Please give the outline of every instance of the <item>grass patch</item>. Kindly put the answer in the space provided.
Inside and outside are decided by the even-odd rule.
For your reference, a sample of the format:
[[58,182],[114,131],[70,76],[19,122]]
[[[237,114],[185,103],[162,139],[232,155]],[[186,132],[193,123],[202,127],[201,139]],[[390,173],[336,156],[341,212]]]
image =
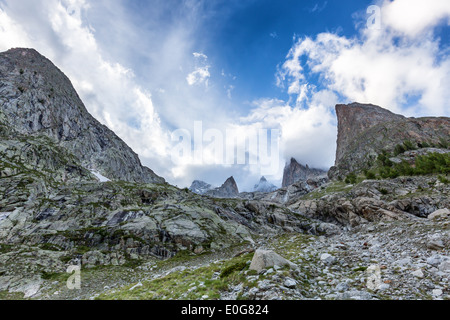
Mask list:
[[[214,263],[194,270],[190,269],[174,272],[164,277],[149,281],[142,282],[142,286],[130,285],[117,290],[102,294],[96,299],[101,300],[165,300],[169,299],[184,300],[196,300],[200,299],[204,296],[208,296],[208,300],[219,299],[222,292],[227,290],[230,285],[246,282],[246,277],[242,271],[248,269],[247,261],[252,259],[253,253],[234,258],[224,262]],[[175,257],[179,259],[187,253],[181,253]],[[217,273],[221,274],[217,278]]]

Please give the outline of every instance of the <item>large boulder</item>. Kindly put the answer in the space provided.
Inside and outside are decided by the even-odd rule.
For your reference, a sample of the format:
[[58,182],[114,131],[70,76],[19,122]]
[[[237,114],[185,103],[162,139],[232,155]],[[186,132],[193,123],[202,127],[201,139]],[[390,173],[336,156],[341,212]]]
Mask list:
[[275,253],[275,251],[258,249],[255,253],[249,268],[250,270],[254,270],[260,272],[265,269],[271,267],[278,266],[282,267],[283,266],[288,266],[296,269],[297,265]]

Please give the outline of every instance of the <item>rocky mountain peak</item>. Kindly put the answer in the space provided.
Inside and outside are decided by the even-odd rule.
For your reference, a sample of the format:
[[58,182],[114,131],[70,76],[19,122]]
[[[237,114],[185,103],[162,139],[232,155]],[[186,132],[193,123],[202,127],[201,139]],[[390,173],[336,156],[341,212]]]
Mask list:
[[272,192],[278,189],[276,186],[271,183],[263,176],[260,180],[259,183],[254,186],[254,192],[263,192],[265,193]]
[[336,106],[336,112],[338,120],[338,135],[337,144],[336,165],[340,162],[348,145],[362,132],[378,124],[405,119],[405,117],[401,115],[395,114],[387,110],[375,105],[369,104],[351,103],[353,104],[346,105],[340,104]]
[[326,176],[326,171],[309,167],[308,165],[305,166],[297,162],[296,158],[291,158],[290,162],[286,164],[284,171],[282,186],[284,188],[295,183],[299,181],[305,181],[309,179],[324,176]]
[[336,111],[338,122],[338,131],[336,161],[335,166],[330,169],[329,178],[343,178],[350,173],[366,169],[374,164],[379,154],[384,151],[393,152],[397,146],[407,142],[416,147],[423,144],[438,145],[445,141],[449,141],[450,133],[450,119],[446,117],[407,118],[401,115],[395,114],[378,106],[367,104],[354,103],[347,105],[336,105]]
[[221,187],[206,192],[206,196],[207,195],[218,198],[234,198],[239,196],[239,190],[236,182],[234,178],[235,177],[229,177]]
[[33,49],[16,48],[0,53],[0,81],[1,109],[6,122],[20,134],[36,136],[43,135],[47,137],[76,156],[84,167],[93,170],[110,179],[134,182],[155,183],[163,183],[164,179],[158,176],[150,169],[142,165],[136,153],[113,132],[99,122],[89,113],[66,75],[49,60]]
[[190,191],[195,193],[198,194],[204,194],[209,191],[213,189],[212,185],[200,180],[194,180],[189,189]]

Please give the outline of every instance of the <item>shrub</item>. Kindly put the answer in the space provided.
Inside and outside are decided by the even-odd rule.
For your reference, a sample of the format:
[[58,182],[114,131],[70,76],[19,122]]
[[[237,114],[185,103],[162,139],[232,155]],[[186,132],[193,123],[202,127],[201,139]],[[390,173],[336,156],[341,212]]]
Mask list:
[[391,167],[393,164],[391,160],[389,159],[390,157],[389,153],[387,153],[384,149],[381,154],[380,153],[377,159],[377,160],[381,166],[386,167]]
[[376,174],[372,171],[370,171],[370,170],[365,173],[367,179],[374,180],[376,178]]
[[426,141],[418,143],[419,148],[429,148],[432,146],[427,142]]
[[448,184],[450,183],[450,180],[443,176],[438,176],[438,179],[441,183]]
[[448,149],[450,146],[450,145],[449,141],[444,140],[446,139],[440,138],[439,141],[438,146],[442,148]]
[[351,173],[346,177],[345,182],[349,184],[355,184],[357,181],[357,177],[355,173]]

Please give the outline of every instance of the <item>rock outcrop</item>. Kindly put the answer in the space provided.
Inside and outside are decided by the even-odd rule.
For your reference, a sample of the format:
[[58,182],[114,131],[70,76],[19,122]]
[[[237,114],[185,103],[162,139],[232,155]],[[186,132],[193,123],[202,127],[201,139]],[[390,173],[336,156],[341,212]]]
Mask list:
[[308,179],[312,179],[322,177],[326,177],[327,173],[326,171],[309,167],[308,165],[304,166],[300,164],[293,158],[291,158],[290,162],[286,164],[284,171],[282,185],[283,188],[287,187],[299,181],[307,181]]
[[252,191],[256,192],[269,193],[274,191],[278,189],[277,187],[268,181],[267,180],[265,177],[262,177],[259,182],[259,183],[254,186],[254,190]]
[[363,170],[372,166],[380,153],[384,150],[388,152],[393,152],[396,146],[408,141],[416,145],[446,145],[450,143],[450,118],[444,117],[404,118],[404,116],[395,114],[378,106],[367,104],[352,103],[348,105],[336,105],[336,111],[338,122],[338,130],[337,149],[335,166],[330,169],[329,178],[343,178],[349,173]]
[[78,158],[82,166],[95,171],[112,180],[122,180],[132,182],[155,183],[164,183],[164,179],[158,176],[149,168],[142,166],[137,154],[113,132],[90,115],[68,78],[50,61],[32,49],[12,49],[0,54],[0,85],[1,109],[6,122],[17,132],[29,136],[46,136]]
[[202,195],[208,192],[209,191],[213,190],[213,186],[203,181],[197,180],[195,180],[191,185],[189,188],[190,191],[194,193]]
[[217,198],[235,198],[239,196],[239,190],[236,182],[234,178],[235,177],[229,177],[221,187],[206,192],[206,195]]

